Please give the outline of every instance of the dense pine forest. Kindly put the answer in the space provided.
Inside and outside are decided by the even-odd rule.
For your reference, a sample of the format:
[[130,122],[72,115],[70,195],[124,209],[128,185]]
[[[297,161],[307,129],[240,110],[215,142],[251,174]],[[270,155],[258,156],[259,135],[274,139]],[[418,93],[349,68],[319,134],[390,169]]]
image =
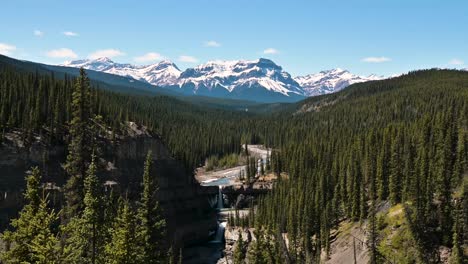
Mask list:
[[[1,66],[0,71],[0,128],[3,136],[10,131],[20,131],[25,141],[30,143],[36,134],[48,139],[48,144],[65,143],[69,148],[64,168],[68,176],[65,188],[65,206],[58,212],[48,206],[48,197],[41,187],[41,171],[33,167],[26,177],[25,206],[2,237],[5,249],[1,256],[4,263],[171,263],[179,260],[179,251],[165,242],[165,224],[160,207],[154,196],[157,192],[157,184],[149,174],[151,152],[145,164],[141,194],[137,200],[126,199],[125,193],[118,195],[104,194],[96,173],[100,151],[96,140],[98,127],[105,127],[112,135],[121,133],[123,123],[129,121],[143,124],[162,137],[174,156],[183,163],[187,172],[194,172],[209,156],[241,153],[241,144],[261,143],[274,149],[271,155],[271,170],[279,176],[272,192],[258,200],[248,222],[256,229],[257,239],[252,252],[245,252],[241,242],[236,251],[236,263],[263,263],[319,263],[321,255],[329,251],[331,233],[344,219],[368,225],[370,263],[438,263],[440,259],[438,248],[442,246],[451,249],[451,262],[466,263],[468,232],[468,73],[448,70],[428,70],[412,72],[397,78],[354,85],[339,93],[312,98],[270,113],[256,113],[205,107],[167,96],[142,96],[117,93],[91,86],[83,69],[79,77],[56,78],[52,75],[19,71],[9,66]],[[402,206],[409,228],[406,239],[414,242],[410,253],[396,255],[384,245],[381,231],[386,227],[379,210],[384,203]]]
[[[392,259],[398,263],[436,263],[440,261],[436,248],[442,245],[453,249],[452,263],[465,263],[468,219],[467,139],[468,105],[467,72],[429,70],[416,72],[394,79],[357,85],[341,93],[316,99],[312,98],[302,106],[301,111],[310,109],[311,113],[299,113],[279,131],[284,131],[281,142],[273,140],[272,144],[279,147],[278,155],[280,170],[288,172],[289,180],[279,183],[275,191],[260,202],[255,222],[258,227],[273,232],[287,232],[290,245],[286,258],[291,262],[305,262],[314,263],[319,257],[321,249],[328,250],[330,245],[330,231],[342,220],[369,221],[369,244],[372,263],[385,263]],[[376,216],[379,205],[388,200],[392,206],[402,203],[409,225],[413,251],[405,255],[397,256],[380,252],[384,245],[380,244],[378,231],[383,225]]]

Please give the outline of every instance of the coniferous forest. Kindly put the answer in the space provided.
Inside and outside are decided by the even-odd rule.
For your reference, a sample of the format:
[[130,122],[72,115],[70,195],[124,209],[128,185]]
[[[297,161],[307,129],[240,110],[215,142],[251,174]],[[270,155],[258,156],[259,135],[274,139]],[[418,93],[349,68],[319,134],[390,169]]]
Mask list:
[[[451,263],[467,263],[468,223],[468,72],[452,70],[425,70],[412,72],[392,79],[355,84],[338,93],[310,98],[295,104],[280,105],[268,112],[244,111],[205,107],[169,96],[148,96],[118,93],[92,85],[83,68],[78,77],[67,76],[60,78],[51,74],[18,70],[14,66],[2,65],[0,69],[0,143],[9,132],[19,131],[26,145],[37,137],[45,138],[48,145],[66,144],[67,152],[63,168],[67,175],[62,206],[58,208],[50,206],[51,198],[41,182],[42,171],[35,166],[25,174],[24,206],[1,237],[3,251],[0,258],[3,263],[176,263],[181,261],[181,251],[169,243],[164,213],[157,199],[158,183],[150,172],[152,152],[141,166],[144,171],[139,195],[129,198],[123,189],[119,194],[106,192],[98,176],[100,155],[99,132],[104,126],[111,136],[122,133],[126,121],[144,125],[159,135],[190,176],[208,157],[241,153],[243,144],[263,144],[272,148],[270,171],[278,176],[273,190],[257,200],[246,225],[255,229],[256,241],[247,253],[242,242],[237,244],[234,261],[238,263],[319,263],[323,254],[328,254],[334,230],[345,220],[367,226],[367,244],[371,263],[440,263],[440,247],[449,248]],[[396,241],[393,249],[388,247],[385,233],[390,224],[381,212],[383,205],[400,209],[407,229],[402,240],[412,242],[404,254]]]

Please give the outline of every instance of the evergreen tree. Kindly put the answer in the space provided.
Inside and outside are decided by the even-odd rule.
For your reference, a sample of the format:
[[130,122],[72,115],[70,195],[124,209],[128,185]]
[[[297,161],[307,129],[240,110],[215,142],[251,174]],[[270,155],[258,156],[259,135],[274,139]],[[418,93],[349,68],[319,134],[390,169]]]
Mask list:
[[157,195],[158,187],[156,186],[155,179],[151,176],[152,158],[152,154],[150,150],[147,155],[144,167],[143,182],[143,192],[142,192],[138,210],[138,239],[141,244],[140,261],[144,263],[161,263],[165,258],[163,241],[166,239],[165,228],[166,224],[162,214],[161,208],[157,199]]
[[138,243],[136,235],[136,216],[129,204],[128,200],[120,199],[119,204],[119,209],[118,214],[112,226],[111,233],[111,238],[105,247],[106,263],[113,264],[138,264]]
[[102,244],[98,243],[101,237],[100,215],[102,203],[101,198],[100,186],[99,181],[96,175],[96,165],[95,156],[93,156],[91,164],[88,169],[84,184],[85,190],[84,202],[85,208],[84,207],[83,217],[90,230],[91,233],[89,237],[90,238],[89,243],[91,243],[91,250],[90,254],[92,264],[96,263],[96,259],[101,252]]
[[402,175],[401,174],[401,167],[403,166],[401,157],[400,148],[402,143],[398,134],[392,142],[391,149],[390,165],[389,188],[389,193],[390,199],[393,204],[399,203],[401,200],[402,183],[401,182]]
[[450,259],[450,263],[453,264],[463,264],[464,262],[464,254],[461,245],[462,244],[460,232],[459,223],[458,217],[456,217],[454,226],[453,227],[454,231],[453,232],[453,238],[452,244],[453,242],[452,253]]
[[247,156],[245,170],[247,184],[250,184],[251,180],[251,169],[252,167],[250,163],[251,162],[251,158]]
[[370,194],[371,204],[369,210],[369,217],[368,228],[369,232],[368,237],[368,243],[370,248],[369,250],[370,258],[369,262],[372,264],[377,264],[378,258],[378,252],[377,250],[378,240],[376,212],[376,183],[374,178],[370,178]]
[[255,232],[256,240],[250,245],[249,250],[247,257],[248,261],[249,264],[264,264],[268,263],[269,259],[267,253],[268,253],[267,246],[267,245],[264,240],[264,235],[262,231],[253,231]]
[[84,189],[85,193],[84,200],[84,210],[79,215],[72,218],[63,228],[63,232],[66,238],[64,249],[65,257],[65,261],[71,263],[102,263],[103,259],[104,243],[104,232],[102,222],[100,221],[102,204],[101,195],[100,184],[96,174],[96,167],[95,156],[93,155],[91,163],[87,171],[84,183]]
[[69,132],[71,139],[68,149],[68,153],[65,168],[69,176],[65,189],[65,194],[67,202],[67,213],[69,218],[76,215],[84,206],[83,202],[84,196],[84,179],[86,171],[86,163],[90,160],[89,158],[91,153],[90,148],[89,124],[90,112],[90,104],[89,100],[90,92],[90,87],[89,80],[83,68],[80,68],[80,75],[76,80],[72,96],[71,108],[72,110],[71,114],[72,118],[69,125],[70,127]]
[[246,259],[244,242],[242,236],[242,231],[243,230],[239,229],[239,233],[237,243],[236,241],[236,246],[234,250],[234,254],[233,259],[234,264],[241,264],[245,263],[245,257]]
[[4,243],[10,246],[1,255],[1,261],[7,263],[51,263],[59,261],[59,255],[58,240],[56,236],[52,231],[52,227],[58,219],[57,214],[47,207],[48,200],[47,196],[41,195],[42,189],[40,185],[41,174],[38,168],[34,167],[26,178],[27,185],[26,190],[24,195],[27,203],[21,211],[17,219],[12,220],[11,224],[14,229],[13,231],[6,231],[1,237]]
[[58,215],[54,211],[49,209],[47,203],[48,201],[47,196],[41,200],[40,207],[34,219],[29,219],[30,224],[35,225],[34,229],[38,230],[37,234],[32,240],[30,245],[31,249],[31,255],[34,260],[34,263],[42,264],[55,263],[60,263],[61,259],[60,253],[59,240],[57,236],[52,229],[56,223],[58,219]]
[[267,151],[266,161],[264,162],[266,162],[265,167],[266,172],[270,172],[271,170],[271,164],[270,157],[270,153],[271,152]]

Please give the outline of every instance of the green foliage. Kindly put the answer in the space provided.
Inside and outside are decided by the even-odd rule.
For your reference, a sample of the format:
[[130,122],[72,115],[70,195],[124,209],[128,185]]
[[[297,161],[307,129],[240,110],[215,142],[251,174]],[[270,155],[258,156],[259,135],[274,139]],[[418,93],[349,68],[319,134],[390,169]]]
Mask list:
[[90,231],[88,244],[90,244],[90,255],[91,263],[96,263],[96,260],[102,251],[102,232],[103,234],[102,226],[100,221],[101,215],[102,202],[101,197],[100,184],[98,179],[96,175],[96,157],[93,155],[91,163],[87,172],[86,177],[84,183],[85,194],[84,199],[84,205],[83,218],[88,230]]
[[95,156],[93,155],[91,163],[86,173],[86,177],[84,181],[84,209],[79,215],[72,218],[63,228],[63,232],[66,238],[64,249],[65,255],[65,260],[70,263],[102,263],[103,259],[104,243],[105,233],[101,219],[102,200],[101,197],[101,186],[96,175],[96,165]]
[[137,221],[136,215],[131,208],[128,200],[121,199],[119,203],[119,208],[117,216],[112,226],[110,233],[112,234],[110,240],[105,247],[105,263],[114,264],[137,264],[140,256],[137,255],[140,251],[138,247],[140,246],[137,239],[136,228]]
[[254,233],[256,240],[251,243],[249,247],[249,250],[247,254],[248,263],[256,264],[260,264],[275,263],[270,261],[275,258],[276,257],[269,254],[272,252],[270,249],[273,245],[270,244],[269,236],[267,236],[263,230],[255,230]]
[[152,154],[149,150],[144,166],[143,183],[143,191],[141,195],[141,199],[139,205],[137,222],[138,226],[137,233],[137,239],[140,244],[140,250],[139,255],[141,263],[160,263],[166,256],[164,246],[164,241],[166,237],[165,229],[166,223],[162,214],[162,210],[159,204],[157,194],[158,188],[156,184],[154,175],[152,175]]
[[89,120],[91,116],[90,112],[91,108],[90,103],[90,87],[89,80],[85,73],[84,69],[80,69],[80,76],[76,79],[72,95],[71,106],[71,117],[69,133],[71,138],[71,141],[69,145],[69,151],[66,163],[65,168],[69,176],[66,187],[67,211],[69,217],[76,215],[77,212],[83,208],[83,198],[84,194],[83,185],[86,169],[86,162],[89,161],[91,139],[90,138]]
[[217,169],[221,169],[234,167],[239,165],[240,161],[239,159],[239,155],[234,153],[232,153],[227,155],[220,157],[216,155],[210,156],[206,161],[206,170],[209,171]]
[[234,250],[234,254],[233,258],[234,264],[241,264],[245,263],[246,254],[246,250],[242,236],[242,231],[240,228],[239,232],[238,239],[236,243],[236,246]]
[[391,207],[387,213],[381,215],[381,221],[383,219],[385,228],[380,231],[379,235],[382,239],[378,244],[378,254],[385,259],[391,260],[397,263],[433,263],[420,254],[420,248],[418,248],[418,238],[415,236],[412,224],[408,218],[403,205],[398,203],[398,205]]
[[8,245],[7,250],[1,254],[1,261],[7,263],[58,263],[59,255],[58,238],[51,229],[58,219],[57,214],[52,210],[47,207],[48,200],[47,196],[41,196],[42,189],[39,184],[41,176],[38,167],[33,167],[30,175],[26,177],[27,184],[27,188],[24,195],[27,203],[19,214],[19,218],[12,220],[11,224],[14,229],[13,231],[6,231],[1,237],[4,243]]
[[[312,236],[321,237],[311,249],[313,254],[317,254],[320,248],[326,249],[328,233],[331,227],[344,217],[356,220],[367,218],[369,200],[375,198],[381,201],[389,199],[395,204],[405,202],[415,206],[414,219],[392,241],[402,254],[408,250],[415,249],[406,256],[422,254],[432,259],[428,254],[442,245],[451,247],[453,219],[451,213],[453,206],[452,193],[460,183],[461,174],[466,171],[466,152],[468,128],[468,92],[466,88],[468,74],[464,72],[428,70],[408,74],[399,78],[355,85],[341,92],[328,96],[309,99],[302,103],[302,109],[317,109],[312,113],[299,113],[283,121],[285,126],[277,125],[269,127],[269,135],[281,135],[281,140],[274,141],[280,151],[273,151],[271,155],[272,169],[278,174],[282,171],[288,172],[288,179],[278,183],[274,191],[262,199],[256,217],[261,225],[287,232],[292,241],[308,241]],[[292,246],[291,256],[302,260],[308,252]],[[376,191],[370,194],[371,182],[375,183]],[[416,242],[402,245],[403,240]],[[416,246],[418,241],[425,241],[424,245]],[[394,254],[392,249],[387,254]]]
[[[205,108],[165,96],[148,97],[127,95],[88,88],[86,76],[82,74],[74,83],[72,79],[57,80],[53,77],[30,73],[21,73],[10,67],[1,67],[0,73],[0,127],[5,131],[20,129],[26,145],[31,143],[33,132],[42,133],[51,141],[69,143],[69,156],[66,166],[70,179],[67,185],[67,202],[72,211],[81,212],[84,207],[84,177],[91,154],[92,134],[78,128],[89,127],[91,113],[102,116],[102,122],[115,131],[120,130],[122,121],[133,121],[145,125],[164,139],[175,158],[183,162],[190,173],[212,155],[222,156],[232,153],[241,153],[241,144],[260,142],[274,149],[267,161],[267,171],[271,170],[279,176],[287,172],[287,177],[279,177],[273,192],[260,200],[254,219],[261,227],[290,233],[294,247],[291,258],[301,260],[309,256],[319,256],[321,249],[329,247],[329,232],[343,217],[362,221],[372,208],[366,208],[370,199],[407,204],[411,212],[400,238],[413,238],[419,251],[432,252],[440,245],[451,247],[454,239],[454,225],[458,224],[452,213],[454,206],[453,191],[460,185],[468,163],[468,73],[462,71],[434,70],[412,72],[397,78],[354,85],[336,94],[311,98],[292,106],[288,106],[286,111],[265,115]],[[148,168],[137,220],[146,231],[138,232],[146,242],[157,238],[159,231],[151,235],[153,226],[163,226],[153,197],[157,189],[151,186]],[[249,183],[256,170],[256,161],[249,160],[247,176]],[[369,197],[370,182],[375,182],[376,192]],[[79,220],[71,220],[69,225],[78,224],[75,232],[81,232]]]

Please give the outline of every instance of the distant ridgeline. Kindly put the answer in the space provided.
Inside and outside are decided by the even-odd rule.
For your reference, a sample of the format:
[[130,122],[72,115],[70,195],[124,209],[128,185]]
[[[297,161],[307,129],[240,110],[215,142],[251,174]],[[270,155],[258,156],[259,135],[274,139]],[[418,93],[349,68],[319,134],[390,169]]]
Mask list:
[[[265,254],[250,254],[249,258],[273,259],[278,263],[301,263],[319,259],[322,251],[329,252],[331,242],[330,233],[343,219],[366,222],[369,234],[368,245],[370,257],[376,264],[391,258],[398,263],[412,262],[427,263],[438,262],[440,247],[448,248],[452,259],[462,259],[468,237],[468,190],[467,170],[468,162],[468,72],[448,70],[426,70],[409,73],[396,78],[357,84],[335,94],[309,98],[295,104],[251,106],[272,110],[260,114],[207,107],[167,96],[149,96],[122,94],[110,91],[113,85],[108,85],[106,90],[90,89],[89,113],[103,117],[92,122],[106,127],[112,136],[122,134],[129,121],[146,126],[148,130],[158,134],[176,159],[182,162],[188,176],[210,156],[240,153],[240,144],[263,144],[274,149],[271,171],[286,172],[289,177],[279,180],[272,192],[258,201],[250,223],[258,231],[256,250]],[[49,72],[20,71],[9,63],[2,63],[0,67],[0,122],[3,133],[2,139],[18,130],[25,145],[31,144],[37,135],[47,135],[48,144],[62,144],[73,148],[73,116],[77,115],[72,98],[74,80],[68,77],[52,77]],[[379,221],[378,206],[386,202],[403,205],[409,229],[406,239],[411,240],[412,250],[397,254],[385,247],[387,238]],[[288,244],[283,243],[281,233],[287,233]]]

